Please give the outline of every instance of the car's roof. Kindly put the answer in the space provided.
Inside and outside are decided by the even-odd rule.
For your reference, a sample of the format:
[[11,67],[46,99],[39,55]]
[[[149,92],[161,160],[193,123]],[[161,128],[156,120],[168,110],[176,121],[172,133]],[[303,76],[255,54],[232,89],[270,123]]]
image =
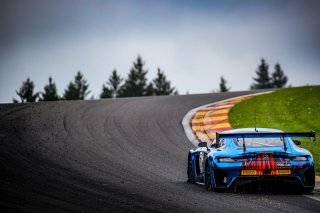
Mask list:
[[253,128],[240,128],[238,129],[234,129],[225,131],[222,133],[246,133],[263,132],[282,132],[284,131],[276,129],[268,128],[255,128],[257,129]]

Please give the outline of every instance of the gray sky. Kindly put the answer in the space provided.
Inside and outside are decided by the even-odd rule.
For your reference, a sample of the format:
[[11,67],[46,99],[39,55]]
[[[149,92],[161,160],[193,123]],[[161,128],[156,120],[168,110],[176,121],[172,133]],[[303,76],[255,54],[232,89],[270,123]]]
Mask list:
[[115,68],[125,78],[139,53],[145,61],[149,80],[154,79],[158,66],[162,69],[181,94],[190,93],[206,93],[218,89],[220,76],[224,76],[232,90],[247,90],[252,82],[257,67],[262,57],[266,59],[271,73],[277,61],[281,64],[292,86],[311,84],[320,84],[320,1],[312,0],[297,1],[275,0],[264,1],[210,0],[205,1],[193,0],[126,0],[103,1],[93,0],[27,0],[0,0],[0,102],[12,102],[12,98],[17,98],[15,91],[28,76],[36,85],[36,91],[42,91],[50,74],[56,82],[60,96],[79,69],[90,84],[91,95],[98,97],[103,84]]

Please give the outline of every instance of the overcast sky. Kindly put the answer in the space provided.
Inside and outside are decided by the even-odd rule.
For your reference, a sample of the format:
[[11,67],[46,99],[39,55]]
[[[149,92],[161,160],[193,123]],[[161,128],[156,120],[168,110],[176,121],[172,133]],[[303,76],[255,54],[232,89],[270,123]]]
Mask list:
[[112,1],[84,0],[27,0],[0,0],[0,102],[12,102],[12,98],[17,98],[15,91],[28,76],[36,85],[36,91],[42,91],[50,75],[56,83],[60,96],[79,69],[83,73],[90,85],[91,94],[97,98],[101,91],[102,86],[115,68],[125,79],[137,56],[141,55],[145,62],[145,66],[149,71],[147,76],[149,80],[154,78],[158,67],[165,71],[168,78],[181,94],[190,93],[205,93],[219,90],[220,75],[224,77],[233,91],[249,89],[261,58],[265,58],[269,66],[269,71],[273,71],[275,63],[280,63],[289,79],[289,85],[296,86],[311,84],[320,84],[320,1],[312,0],[297,1],[275,0],[264,1],[212,0],[116,0]]

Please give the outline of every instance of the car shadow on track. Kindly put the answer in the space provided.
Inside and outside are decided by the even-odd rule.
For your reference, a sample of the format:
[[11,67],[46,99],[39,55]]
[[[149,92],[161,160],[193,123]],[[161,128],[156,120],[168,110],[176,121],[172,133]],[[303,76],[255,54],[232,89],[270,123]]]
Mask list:
[[[293,187],[290,185],[280,185],[256,184],[246,184],[244,185],[233,185],[228,189],[218,189],[214,190],[215,193],[232,194],[251,194],[272,195],[302,195],[302,194],[310,195],[319,194],[315,191],[308,193],[304,193],[302,189],[298,186]],[[203,183],[198,183],[193,184],[185,180],[184,184],[189,186],[188,187],[192,186],[192,191],[196,188],[201,189],[205,191],[207,191],[205,188]]]

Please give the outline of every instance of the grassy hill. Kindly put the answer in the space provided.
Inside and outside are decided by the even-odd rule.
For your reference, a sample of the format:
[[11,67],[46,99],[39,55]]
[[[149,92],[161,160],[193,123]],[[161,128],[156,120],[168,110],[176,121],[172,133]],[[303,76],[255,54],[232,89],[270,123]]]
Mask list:
[[252,127],[256,126],[259,127],[273,128],[280,129],[284,131],[308,131],[315,130],[317,139],[315,143],[311,143],[309,139],[301,139],[302,142],[301,147],[308,149],[313,154],[316,166],[317,174],[320,175],[320,96],[320,86],[306,86],[304,87],[290,88],[278,90],[271,93],[257,96],[238,104],[232,108],[229,114],[229,122],[233,128]]

